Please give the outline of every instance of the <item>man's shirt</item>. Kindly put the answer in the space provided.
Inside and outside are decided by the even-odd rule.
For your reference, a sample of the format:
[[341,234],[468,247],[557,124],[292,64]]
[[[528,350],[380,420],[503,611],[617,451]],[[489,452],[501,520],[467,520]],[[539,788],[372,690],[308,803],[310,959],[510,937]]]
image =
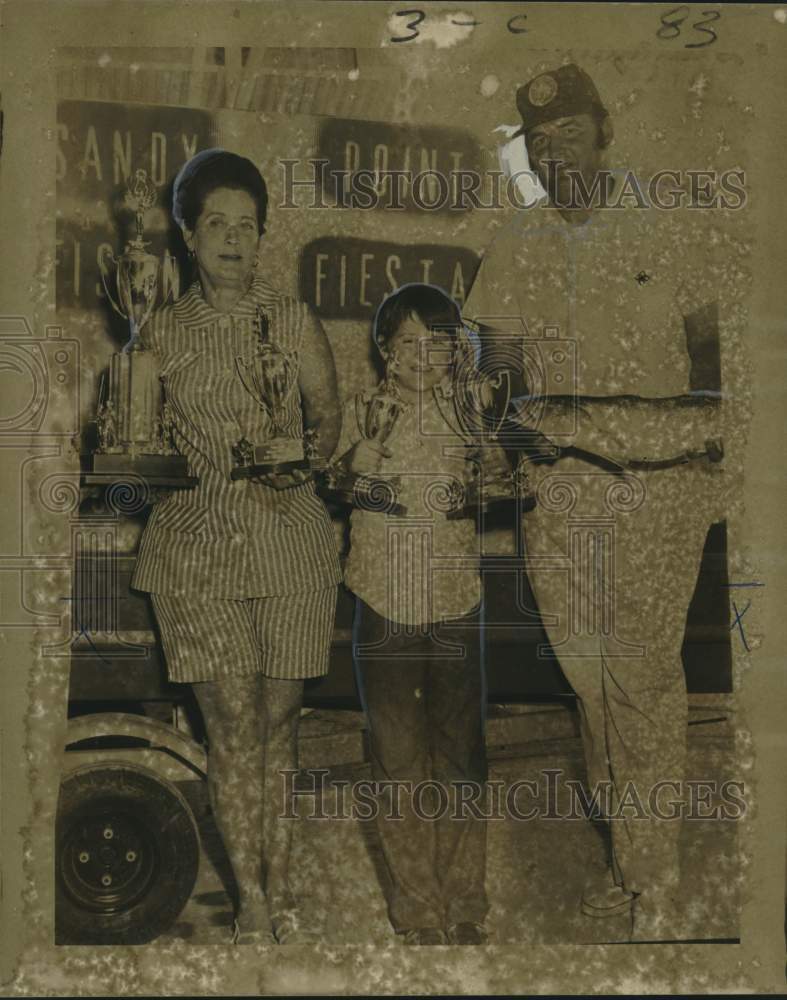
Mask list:
[[[699,345],[687,339],[687,320],[713,308],[719,296],[708,261],[714,250],[706,221],[686,212],[665,212],[652,209],[596,209],[584,224],[570,225],[553,206],[543,206],[520,212],[503,227],[485,254],[464,308],[466,318],[514,335],[526,328],[527,351],[530,358],[529,392],[548,397],[579,397],[577,433],[599,420],[607,430],[620,431],[631,457],[651,457],[702,444],[708,428],[697,426],[710,415],[697,409],[665,405],[665,413],[678,413],[665,431],[663,416],[654,424],[647,408],[629,408],[624,426],[611,428],[608,412],[594,412],[595,401],[627,396],[646,400],[701,396],[692,373]],[[541,430],[570,437],[576,418],[553,406]]]

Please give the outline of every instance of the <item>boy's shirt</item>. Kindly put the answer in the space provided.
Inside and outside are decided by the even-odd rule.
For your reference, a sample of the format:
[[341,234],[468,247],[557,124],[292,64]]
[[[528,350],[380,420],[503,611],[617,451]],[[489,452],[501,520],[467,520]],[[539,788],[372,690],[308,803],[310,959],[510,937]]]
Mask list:
[[[431,392],[403,412],[385,444],[392,456],[382,459],[379,475],[400,477],[397,499],[407,510],[406,515],[388,515],[355,508],[351,515],[350,551],[345,566],[345,585],[381,615],[400,624],[417,625],[465,615],[477,607],[482,597],[479,565],[480,543],[473,518],[449,520],[439,508],[441,493],[455,478],[464,484],[468,468],[463,446],[466,441],[443,415]],[[352,397],[345,406],[341,438],[335,454],[340,457],[362,438],[356,417],[356,400]]]

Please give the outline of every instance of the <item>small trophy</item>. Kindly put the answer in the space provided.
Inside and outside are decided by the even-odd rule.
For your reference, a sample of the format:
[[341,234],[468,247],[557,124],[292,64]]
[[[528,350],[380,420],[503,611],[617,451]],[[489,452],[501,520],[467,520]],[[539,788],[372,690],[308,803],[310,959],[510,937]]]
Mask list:
[[[111,356],[108,386],[102,379],[96,423],[98,445],[93,454],[82,458],[86,484],[106,484],[126,474],[141,476],[152,486],[192,486],[197,479],[188,476],[187,461],[173,446],[171,410],[154,354],[143,347],[140,335],[156,304],[160,264],[157,256],[147,252],[148,243],[144,241],[144,214],[156,201],[156,189],[143,169],[137,170],[128,184],[126,203],[135,213],[135,235],[127,244],[123,253],[116,259],[107,248],[102,248],[99,263],[104,289],[114,310],[129,322],[131,336],[122,351]],[[112,281],[112,263],[116,269]]]
[[435,398],[446,420],[460,437],[473,439],[479,443],[468,446],[468,459],[472,459],[467,480],[461,487],[456,487],[454,508],[446,515],[451,519],[476,516],[499,504],[517,502],[529,511],[534,504],[526,469],[521,459],[513,472],[498,443],[498,437],[506,418],[511,396],[509,372],[492,375],[477,370],[474,359],[457,354],[454,361],[454,377],[449,386],[435,387]]
[[504,458],[499,461],[485,461],[481,449],[474,449],[468,458],[472,460],[469,464],[469,473],[465,484],[455,486],[452,508],[447,515],[448,520],[477,516],[497,508],[503,504],[517,503],[523,511],[530,511],[535,505],[535,496],[531,486],[524,455],[520,457],[513,472]]
[[[328,497],[366,510],[401,514],[405,513],[405,508],[396,501],[401,479],[397,476],[384,476],[378,473],[366,475],[355,475],[334,466],[326,470],[323,481],[325,491]],[[401,415],[407,407],[400,394],[397,379],[399,362],[395,349],[390,355],[386,367],[385,377],[376,390],[364,393],[356,398],[356,419],[363,438],[383,444],[389,438]]]
[[265,443],[256,445],[243,437],[232,448],[234,466],[230,474],[233,480],[251,478],[268,474],[285,473],[296,469],[318,471],[325,467],[320,461],[317,430],[307,428],[301,440],[287,434],[297,417],[297,408],[291,405],[290,398],[296,389],[299,363],[297,352],[283,350],[271,341],[267,313],[258,305],[256,319],[259,343],[256,353],[249,361],[239,357],[235,359],[236,371],[243,386],[269,417],[275,435]]

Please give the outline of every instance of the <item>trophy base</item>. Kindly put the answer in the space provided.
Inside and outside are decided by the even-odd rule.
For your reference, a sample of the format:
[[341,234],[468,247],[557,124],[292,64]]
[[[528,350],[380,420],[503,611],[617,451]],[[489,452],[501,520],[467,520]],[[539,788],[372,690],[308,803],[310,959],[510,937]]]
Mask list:
[[318,482],[317,491],[323,499],[343,505],[370,512],[401,516],[407,514],[407,508],[396,500],[398,481],[366,476],[358,477],[345,476],[340,478],[332,477],[322,477]]
[[321,472],[325,467],[323,463],[307,459],[300,459],[273,463],[257,463],[234,467],[229,475],[232,480],[250,479],[259,476],[275,474],[285,474],[295,470],[315,472]]
[[179,455],[139,454],[133,456],[127,453],[96,453],[82,457],[82,471],[86,473],[99,474],[133,474],[144,477],[152,476],[157,477],[193,478],[188,476],[188,463],[186,457]]
[[445,514],[448,520],[453,520],[476,517],[491,513],[505,512],[510,514],[515,504],[524,512],[534,509],[536,505],[535,495],[529,494],[520,496],[513,494],[489,494],[485,492],[468,494],[462,506]]
[[198,477],[189,475],[187,459],[179,455],[138,455],[133,457],[127,453],[108,454],[98,453],[81,456],[81,483],[86,486],[109,486],[125,482],[137,486],[142,482],[153,488],[192,488],[199,483]]

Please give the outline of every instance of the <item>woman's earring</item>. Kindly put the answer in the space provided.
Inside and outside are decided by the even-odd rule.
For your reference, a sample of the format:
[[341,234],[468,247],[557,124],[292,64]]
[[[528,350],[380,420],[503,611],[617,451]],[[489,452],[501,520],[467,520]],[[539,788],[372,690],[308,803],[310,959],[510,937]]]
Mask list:
[[188,256],[190,260],[194,260],[195,256],[195,253],[193,249],[189,248],[188,251]]

